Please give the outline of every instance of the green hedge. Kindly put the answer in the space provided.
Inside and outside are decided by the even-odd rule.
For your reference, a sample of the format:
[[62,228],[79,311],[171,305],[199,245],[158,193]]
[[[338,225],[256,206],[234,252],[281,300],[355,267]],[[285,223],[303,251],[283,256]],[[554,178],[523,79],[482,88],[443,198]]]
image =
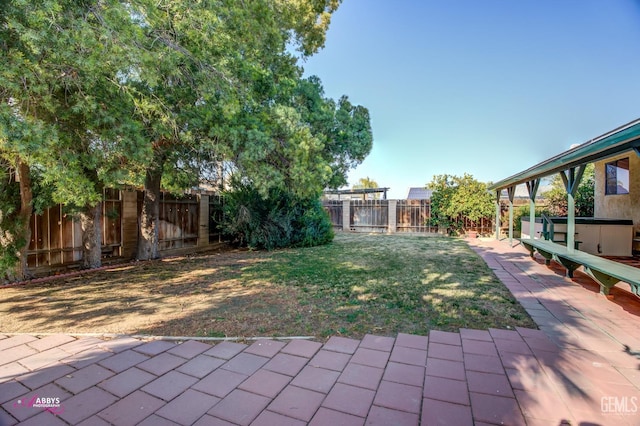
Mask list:
[[278,190],[271,190],[265,198],[256,189],[246,185],[241,185],[226,193],[224,199],[224,217],[222,227],[223,232],[227,239],[238,245],[259,249],[273,249],[285,247],[315,246],[332,242],[334,235],[329,215],[323,208],[319,199],[306,199],[300,198],[289,192]]

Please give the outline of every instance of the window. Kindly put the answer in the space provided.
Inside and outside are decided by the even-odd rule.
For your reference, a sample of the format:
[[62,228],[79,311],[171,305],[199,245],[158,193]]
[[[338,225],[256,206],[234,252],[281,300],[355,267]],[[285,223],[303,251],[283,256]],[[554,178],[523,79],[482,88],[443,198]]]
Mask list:
[[611,162],[605,164],[606,187],[605,194],[607,195],[622,194],[629,194],[629,157]]

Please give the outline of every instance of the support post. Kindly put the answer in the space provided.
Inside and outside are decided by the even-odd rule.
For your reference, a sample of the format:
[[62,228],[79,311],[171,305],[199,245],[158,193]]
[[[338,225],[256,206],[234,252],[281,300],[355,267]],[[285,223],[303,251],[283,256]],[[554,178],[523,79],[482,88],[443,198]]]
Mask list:
[[[122,190],[122,215],[121,219],[122,229],[122,240],[121,255],[126,259],[130,259],[134,258],[136,251],[138,235],[138,219],[137,200],[138,194],[136,191],[126,190]],[[72,227],[72,232],[74,232],[75,227]]]
[[350,220],[351,220],[350,209],[351,205],[351,201],[349,200],[342,200],[342,231],[349,231],[351,227]]
[[495,227],[495,234],[496,240],[499,240],[500,236],[500,219],[501,217],[500,212],[501,214],[500,202],[501,190],[496,190],[496,206]]
[[567,225],[567,249],[568,253],[573,253],[575,250],[575,202],[574,195],[570,192],[568,192],[567,205],[568,210]]
[[535,199],[538,188],[540,183],[540,179],[536,179],[531,181],[526,182],[527,190],[528,188],[530,209],[529,220],[530,218],[529,225],[529,235],[531,239],[534,239],[535,231]]
[[568,253],[573,253],[575,250],[575,195],[585,170],[587,164],[579,165],[577,169],[574,167],[560,173],[567,192],[567,207],[568,211],[567,224],[567,249]]
[[509,201],[509,242],[510,246],[513,246],[513,214],[514,216],[513,207],[513,202],[515,194],[515,192],[516,187],[512,186],[507,188]]
[[197,245],[200,247],[209,245],[209,236],[210,232],[209,227],[209,195],[204,195],[200,194],[198,197],[199,205],[199,225]]
[[396,233],[397,229],[397,200],[388,200],[388,233]]

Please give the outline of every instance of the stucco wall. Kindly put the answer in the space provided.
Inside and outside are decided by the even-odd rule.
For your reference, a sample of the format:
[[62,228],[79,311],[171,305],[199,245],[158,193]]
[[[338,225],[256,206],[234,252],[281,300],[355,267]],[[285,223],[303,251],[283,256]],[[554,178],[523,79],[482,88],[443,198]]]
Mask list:
[[[634,151],[629,151],[628,153],[614,157],[601,161],[595,162],[595,196],[594,215],[599,218],[632,219],[635,227],[636,231],[640,231],[640,159]],[[629,194],[613,195],[605,195],[605,164],[625,157],[629,157],[629,169],[630,181]]]

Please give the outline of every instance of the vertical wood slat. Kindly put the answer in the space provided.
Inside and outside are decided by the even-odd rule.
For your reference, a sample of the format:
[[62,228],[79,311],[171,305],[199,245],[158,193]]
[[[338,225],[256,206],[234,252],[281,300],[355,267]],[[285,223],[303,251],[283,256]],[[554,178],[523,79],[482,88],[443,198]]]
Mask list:
[[[207,229],[208,233],[207,240],[209,244],[218,242],[222,242],[222,233],[220,226],[223,220],[223,206],[222,197],[218,195],[213,195],[208,197],[209,199],[208,203],[207,218],[208,224]],[[201,223],[205,223],[204,222],[201,218]]]
[[398,200],[396,209],[397,225],[397,232],[435,232],[435,229],[431,227],[429,223],[430,215],[430,205],[429,200]]
[[[80,260],[82,255],[82,242],[80,224],[69,215],[65,213],[64,205],[58,204],[47,209],[41,214],[32,214],[31,226],[32,236],[27,254],[29,267],[37,267],[59,265]],[[122,232],[120,228],[121,214],[121,203],[119,191],[111,190],[111,192],[105,192],[105,200],[103,204],[103,219],[99,226],[102,228],[102,245],[120,245]],[[105,214],[109,208],[115,213],[109,217]],[[119,251],[112,254],[119,255]]]
[[[70,214],[66,214],[64,206],[57,205],[46,210],[40,215],[33,214],[30,221],[31,233],[27,257],[29,267],[36,268],[66,264],[82,260],[82,232],[79,222]],[[215,197],[187,195],[183,197],[175,197],[163,193],[161,208],[162,224],[167,238],[160,242],[163,249],[167,250],[172,248],[205,246],[211,242],[221,241],[221,236],[216,224],[221,220],[221,199],[217,197],[216,211],[220,213],[219,217],[213,221],[215,240],[210,242],[209,199]],[[136,252],[138,236],[138,219],[140,212],[140,191],[105,189],[103,199],[102,223],[101,221],[103,256],[120,256],[126,259],[134,258]]]
[[139,192],[126,190],[122,192],[122,213],[121,218],[122,240],[121,255],[126,259],[130,259],[134,258],[137,249],[138,231],[138,217],[139,213],[138,206],[138,202]]
[[199,232],[198,228],[199,224],[199,219],[200,203],[196,196],[190,195],[182,197],[176,197],[166,193],[162,193],[160,203],[159,240],[159,251],[188,247],[195,247],[198,243]]
[[[344,230],[377,231],[393,232],[394,227],[396,232],[408,232],[431,233],[438,232],[438,228],[430,225],[430,200],[395,200],[390,205],[389,200],[324,200],[323,205],[330,216],[333,226]],[[455,220],[469,230],[474,230],[482,234],[492,233],[495,219],[490,217],[481,219],[474,223],[467,218],[460,216]],[[389,206],[395,204],[395,225],[388,223],[394,214],[389,212]],[[349,217],[349,227],[343,225],[343,217]],[[345,206],[349,206],[348,215],[341,211]]]
[[327,212],[334,227],[342,229],[343,227],[343,201],[337,200],[326,200],[323,204],[324,208]]
[[350,218],[351,228],[363,230],[376,231],[387,231],[389,226],[388,200],[351,200],[350,205]]

